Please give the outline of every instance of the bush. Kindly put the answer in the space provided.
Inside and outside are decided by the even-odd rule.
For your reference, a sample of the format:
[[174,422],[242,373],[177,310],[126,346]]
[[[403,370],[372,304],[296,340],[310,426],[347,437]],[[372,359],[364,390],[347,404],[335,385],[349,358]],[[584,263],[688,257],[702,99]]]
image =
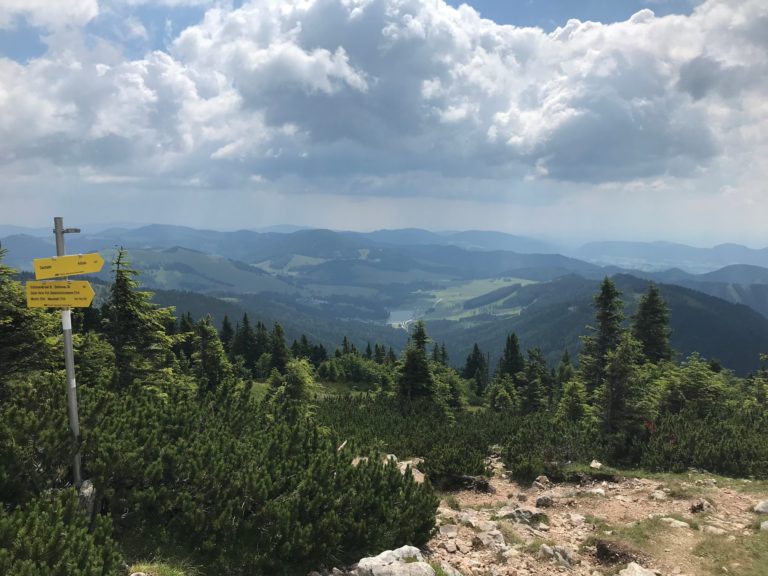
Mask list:
[[94,530],[89,532],[87,518],[79,506],[77,495],[74,490],[64,490],[37,497],[26,506],[7,511],[0,508],[0,575],[13,576],[105,576],[123,573],[120,556],[111,535],[111,524],[108,518],[98,518]]

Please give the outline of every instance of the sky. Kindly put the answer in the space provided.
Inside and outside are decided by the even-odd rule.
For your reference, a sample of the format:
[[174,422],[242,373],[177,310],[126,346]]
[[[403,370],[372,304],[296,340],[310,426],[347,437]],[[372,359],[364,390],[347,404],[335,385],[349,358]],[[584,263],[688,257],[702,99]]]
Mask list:
[[549,239],[674,240],[705,246],[727,241],[768,247],[768,1],[756,0],[479,0],[467,3],[439,0],[3,0],[0,4],[0,224],[47,227],[53,216],[64,216],[68,226],[107,222],[166,223],[218,229],[255,228],[285,223],[350,230],[409,227],[436,229],[492,229]]

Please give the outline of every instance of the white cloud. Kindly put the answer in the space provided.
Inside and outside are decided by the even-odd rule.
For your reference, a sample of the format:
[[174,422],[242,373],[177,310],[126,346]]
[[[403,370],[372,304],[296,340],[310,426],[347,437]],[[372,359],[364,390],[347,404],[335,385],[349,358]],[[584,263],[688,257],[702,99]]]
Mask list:
[[[440,0],[253,0],[236,9],[225,3],[210,8],[201,22],[179,33],[168,52],[154,51],[137,60],[125,59],[119,47],[59,34],[50,40],[48,53],[23,65],[0,58],[0,174],[43,178],[56,171],[94,183],[154,187],[208,186],[248,189],[257,173],[260,185],[270,184],[284,192],[303,191],[382,195],[474,195],[497,199],[537,181],[569,191],[584,185],[629,182],[655,190],[658,181],[698,183],[714,195],[726,184],[737,192],[752,189],[766,173],[755,153],[768,154],[768,35],[768,4],[760,0],[708,0],[687,16],[655,17],[649,9],[616,24],[571,21],[547,35],[540,29],[496,25],[465,5],[455,10]],[[0,7],[0,24],[21,13],[41,26],[86,23],[98,13],[95,2],[41,3],[10,1]],[[126,19],[128,35],[146,38],[147,31],[137,19]],[[522,191],[513,196],[515,202],[530,202]]]
[[98,0],[3,0],[0,4],[0,28],[7,28],[14,25],[16,18],[24,18],[32,25],[52,29],[56,29],[66,26],[82,26],[98,16]]

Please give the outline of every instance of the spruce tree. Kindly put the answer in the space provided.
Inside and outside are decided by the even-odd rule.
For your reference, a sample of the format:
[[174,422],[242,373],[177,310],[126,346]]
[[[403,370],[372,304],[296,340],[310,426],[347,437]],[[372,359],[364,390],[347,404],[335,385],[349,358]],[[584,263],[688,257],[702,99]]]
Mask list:
[[673,357],[669,340],[671,331],[669,325],[669,313],[668,308],[661,296],[659,289],[651,283],[646,294],[640,299],[636,313],[633,318],[632,331],[634,337],[640,342],[644,356],[649,362],[656,363],[669,360]]
[[234,330],[230,321],[226,313],[222,322],[222,327],[219,333],[220,339],[226,353],[229,355],[231,350],[232,342],[234,335]]
[[275,323],[273,331],[271,335],[271,366],[276,369],[281,373],[284,373],[287,365],[291,357],[290,352],[286,344],[284,331],[282,327],[279,323]]
[[398,383],[400,396],[409,400],[417,397],[425,396],[432,397],[435,393],[435,379],[429,365],[426,350],[426,345],[428,338],[423,322],[418,321],[404,355],[403,364]]
[[51,345],[51,338],[59,332],[58,315],[45,309],[27,308],[24,287],[14,279],[15,271],[2,263],[5,251],[0,248],[0,405],[3,400],[2,383],[12,375],[32,369],[48,367],[61,357],[60,347]]
[[252,327],[247,313],[244,313],[242,319],[234,333],[231,346],[231,355],[233,359],[242,358],[244,364],[247,370],[253,374],[259,357],[256,339],[256,335]]
[[232,375],[232,368],[218,334],[209,315],[197,323],[195,327],[193,342],[193,352],[190,359],[193,373],[197,376],[201,389],[216,389],[222,381]]
[[430,338],[427,335],[425,325],[423,321],[420,320],[415,323],[412,335],[411,336],[411,340],[416,348],[426,354],[426,346]]
[[135,278],[139,273],[130,267],[126,251],[120,248],[113,262],[114,279],[102,311],[102,326],[105,337],[115,350],[115,361],[118,377],[118,385],[124,386],[167,365],[171,349],[171,340],[167,335],[164,327],[172,316],[172,310],[157,308],[151,301],[152,293],[138,290],[139,283]]
[[580,372],[590,396],[604,384],[607,355],[617,347],[622,335],[623,309],[623,304],[620,293],[610,278],[605,277],[601,284],[599,292],[594,296],[595,318],[596,327],[588,327],[592,334],[582,337],[582,349],[579,362]]
[[517,335],[513,332],[507,336],[504,350],[499,363],[498,371],[499,375],[508,375],[514,377],[525,368],[525,361],[521,352]]
[[522,409],[525,414],[537,412],[546,409],[548,405],[548,391],[550,383],[550,374],[546,366],[546,362],[540,349],[538,348],[528,349],[528,357],[525,364],[524,377],[523,381],[519,382],[520,388],[520,394],[522,401]]
[[475,390],[478,395],[483,395],[485,390],[488,376],[488,368],[486,358],[480,349],[477,343],[475,343],[471,352],[468,356],[466,360],[462,375],[466,379],[473,380]]

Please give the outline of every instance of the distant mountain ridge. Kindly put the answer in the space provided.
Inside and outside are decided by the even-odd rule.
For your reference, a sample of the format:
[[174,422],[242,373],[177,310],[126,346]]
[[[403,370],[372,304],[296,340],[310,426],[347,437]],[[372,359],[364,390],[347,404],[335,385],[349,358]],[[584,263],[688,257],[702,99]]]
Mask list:
[[730,265],[738,264],[768,267],[768,248],[754,249],[731,243],[718,245],[711,248],[701,248],[670,242],[632,242],[613,241],[609,242],[590,242],[571,252],[572,256],[603,265],[613,265],[628,269],[639,269],[647,271],[659,271],[671,268],[679,268],[690,273],[705,273]]

